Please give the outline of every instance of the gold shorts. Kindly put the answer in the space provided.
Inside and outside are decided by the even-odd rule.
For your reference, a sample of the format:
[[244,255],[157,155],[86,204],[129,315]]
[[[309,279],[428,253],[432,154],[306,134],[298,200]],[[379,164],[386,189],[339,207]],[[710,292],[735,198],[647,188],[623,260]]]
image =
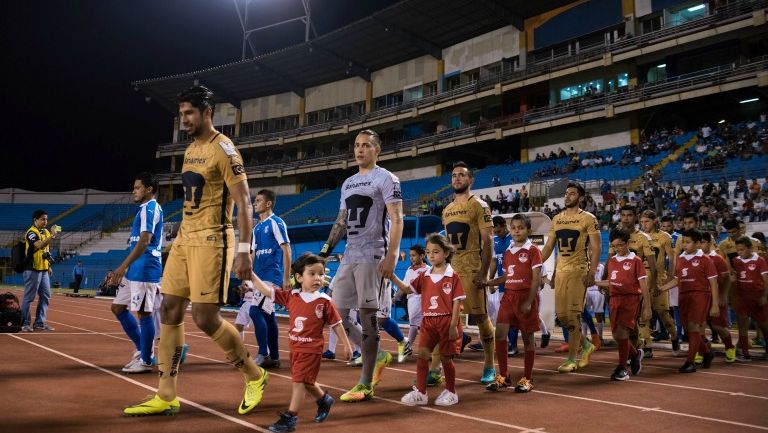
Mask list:
[[455,269],[458,274],[466,295],[466,297],[463,302],[464,310],[462,311],[466,314],[477,315],[487,314],[486,293],[486,289],[484,288],[478,289],[474,287],[473,279],[477,273],[477,270]]
[[188,299],[193,303],[203,303],[222,304],[226,303],[230,277],[234,256],[234,246],[228,248],[208,246],[188,246],[173,244],[164,269],[161,286],[161,292],[165,295],[172,295]]
[[568,318],[579,314],[583,311],[585,303],[586,288],[583,282],[583,278],[588,271],[557,271],[555,274],[554,289],[555,287],[555,313],[557,318],[561,319],[561,322]]

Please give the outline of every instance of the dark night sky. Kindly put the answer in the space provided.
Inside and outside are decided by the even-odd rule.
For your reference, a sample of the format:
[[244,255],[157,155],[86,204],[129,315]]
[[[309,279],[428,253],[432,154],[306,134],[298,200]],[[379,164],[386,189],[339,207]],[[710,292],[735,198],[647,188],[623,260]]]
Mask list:
[[[11,154],[1,163],[0,188],[13,187],[42,191],[61,191],[86,187],[116,191],[129,189],[135,172],[159,168],[154,153],[157,144],[170,140],[173,116],[158,104],[145,102],[144,95],[133,91],[130,81],[192,71],[240,59],[242,34],[233,0],[97,0],[65,1],[17,0],[4,3],[0,29],[3,58],[1,96],[3,111],[0,121],[4,134],[2,139],[3,155]],[[312,0],[313,22],[320,35],[391,4],[395,0]],[[254,42],[259,50],[266,52],[303,41],[303,24],[295,23],[267,32],[258,33]],[[303,14],[300,0],[253,0],[259,8],[258,23],[267,24]]]

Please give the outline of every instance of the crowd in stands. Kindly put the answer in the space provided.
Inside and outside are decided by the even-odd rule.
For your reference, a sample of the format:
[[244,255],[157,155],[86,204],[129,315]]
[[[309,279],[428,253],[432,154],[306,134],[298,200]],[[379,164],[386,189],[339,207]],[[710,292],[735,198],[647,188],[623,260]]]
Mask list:
[[768,129],[763,114],[760,122],[750,122],[734,125],[725,121],[714,130],[707,125],[702,126],[693,152],[686,150],[681,157],[683,162],[682,167],[683,171],[687,172],[698,169],[709,169],[725,165],[727,159],[738,158],[743,161],[749,160],[754,156],[768,153]]

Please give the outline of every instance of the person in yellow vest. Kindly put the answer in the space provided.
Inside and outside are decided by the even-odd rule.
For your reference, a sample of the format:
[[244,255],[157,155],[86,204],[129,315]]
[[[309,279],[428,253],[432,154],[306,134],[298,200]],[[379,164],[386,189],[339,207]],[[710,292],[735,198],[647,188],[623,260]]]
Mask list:
[[[51,294],[50,276],[52,272],[51,263],[52,259],[49,250],[49,245],[61,229],[55,225],[49,231],[46,227],[48,223],[48,214],[43,210],[35,210],[33,214],[33,225],[25,232],[27,264],[23,273],[24,281],[24,292],[22,304],[22,332],[43,331],[50,331],[54,330],[46,322],[46,315]],[[39,298],[37,305],[35,320],[32,324],[30,313],[30,305],[35,300],[36,294]]]

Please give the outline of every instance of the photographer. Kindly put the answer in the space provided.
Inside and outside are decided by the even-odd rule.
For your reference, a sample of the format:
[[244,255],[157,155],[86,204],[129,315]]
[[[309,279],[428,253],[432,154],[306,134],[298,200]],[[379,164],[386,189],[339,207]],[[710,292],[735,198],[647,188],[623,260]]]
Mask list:
[[[51,294],[50,285],[50,276],[52,272],[51,264],[53,260],[49,250],[49,245],[59,232],[61,228],[55,225],[49,231],[46,227],[48,223],[48,214],[43,210],[35,210],[33,214],[33,224],[27,231],[25,235],[27,264],[23,273],[25,289],[21,308],[22,312],[22,332],[43,331],[50,331],[54,329],[45,323],[47,310]],[[39,297],[34,324],[32,324],[29,309],[37,293]]]

